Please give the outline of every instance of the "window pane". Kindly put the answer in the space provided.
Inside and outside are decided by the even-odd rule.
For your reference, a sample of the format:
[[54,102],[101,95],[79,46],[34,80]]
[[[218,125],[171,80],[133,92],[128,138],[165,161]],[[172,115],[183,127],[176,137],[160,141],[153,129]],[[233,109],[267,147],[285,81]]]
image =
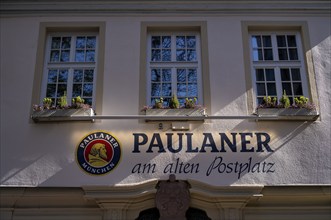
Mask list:
[[70,49],[71,45],[71,37],[63,37],[62,39],[62,43],[61,48],[64,49]]
[[260,105],[263,104],[264,101],[262,97],[258,97],[257,100],[258,103],[256,104]]
[[264,59],[267,60],[273,60],[273,56],[272,49],[264,49],[264,57],[265,55]]
[[73,84],[72,98],[73,97],[82,96],[81,92],[82,90],[82,85],[80,84]]
[[261,49],[254,49],[253,52],[253,60],[256,61],[263,60],[263,56],[262,51]]
[[293,83],[293,87],[294,95],[303,95],[302,87],[301,83]]
[[77,37],[76,42],[76,48],[79,49],[85,49],[85,37]]
[[91,49],[95,49],[96,47],[96,37],[87,37],[86,48]]
[[188,81],[191,82],[197,82],[197,73],[196,69],[189,69],[188,76]]
[[279,59],[280,60],[288,60],[287,49],[278,49]]
[[93,50],[87,50],[86,53],[86,62],[94,62],[95,60],[95,51]]
[[163,36],[162,39],[162,47],[165,48],[171,48],[171,37],[169,36]]
[[151,81],[154,82],[160,82],[161,78],[160,77],[160,70],[158,69],[152,69],[151,74],[152,74],[151,77]]
[[162,50],[162,61],[171,61],[171,50],[169,49],[166,49]]
[[171,98],[164,98],[163,101],[163,106],[169,106],[169,103]]
[[92,98],[84,98],[85,102],[85,104],[87,104],[91,106],[92,106]]
[[259,83],[255,84],[257,85],[257,95],[260,96],[265,96],[266,95],[265,84],[263,83]]
[[48,84],[47,86],[46,97],[56,97],[56,84]]
[[272,47],[271,38],[271,36],[263,36],[263,47]]
[[161,59],[161,50],[157,49],[153,49],[152,52],[151,61],[160,61]]
[[59,62],[60,52],[61,51],[57,50],[53,51],[55,50],[51,51],[50,62]]
[[186,91],[186,84],[184,83],[178,83],[177,86],[177,96],[180,97],[185,97],[187,96]]
[[63,62],[69,62],[70,55],[70,51],[62,51],[61,53],[61,57],[60,61]]
[[253,48],[261,47],[262,46],[261,41],[261,37],[259,36],[252,36],[252,44]]
[[162,69],[162,81],[165,82],[171,82],[171,69]]
[[268,96],[277,96],[276,88],[276,84],[274,83],[267,83],[267,88]]
[[60,48],[61,38],[62,37],[52,37],[51,49],[59,49]]
[[196,40],[195,36],[187,36],[187,47],[190,48],[195,48],[196,46]]
[[67,82],[68,76],[68,70],[60,70],[59,75],[58,82]]
[[296,40],[295,35],[291,35],[287,36],[288,47],[296,47]]
[[[185,100],[185,98],[178,98],[178,100],[180,104],[180,106],[184,106]],[[177,96],[179,96],[178,94]]]
[[169,96],[173,95],[171,93],[171,83],[165,83],[163,84],[162,85],[162,96]]
[[85,60],[85,51],[83,50],[76,50],[75,59],[76,62],[84,62]]
[[291,84],[292,83],[282,83],[282,86],[283,90],[281,91],[284,91],[285,90],[287,95],[292,95]]
[[290,60],[298,60],[298,56],[297,49],[289,49],[289,56]]
[[176,60],[179,61],[186,61],[186,55],[185,50],[176,50]]
[[152,36],[152,40],[151,44],[152,48],[160,48],[160,36]]
[[281,35],[283,36],[277,36],[277,46],[280,47],[286,47],[286,40],[285,36]]
[[154,96],[160,96],[161,92],[161,84],[157,83],[152,83],[152,87],[151,90],[152,88],[151,95]]
[[177,69],[177,82],[186,82],[186,69]]
[[264,70],[262,69],[256,69],[256,81],[264,81],[265,80],[264,77]]
[[185,48],[185,36],[177,36],[176,39],[176,48]]
[[57,97],[61,97],[62,96],[66,93],[67,85],[65,84],[58,84]]
[[274,69],[265,69],[266,75],[266,80],[269,81],[275,81],[275,78]]
[[281,69],[281,80],[284,81],[290,81],[291,80],[290,77],[290,73],[289,69]]
[[93,70],[89,69],[87,70],[85,70],[84,73],[84,82],[93,82],[93,79],[94,75]]
[[193,97],[197,97],[198,93],[197,84],[193,83],[189,83],[188,86],[188,96]]
[[188,50],[187,53],[188,53],[187,56],[187,61],[196,61],[197,57],[196,59],[196,51],[194,50]]
[[87,84],[84,84],[83,89],[83,96],[92,96],[93,92],[93,84],[89,84],[91,83]]
[[83,70],[76,70],[78,69],[74,70],[73,79],[74,82],[82,82],[83,76]]
[[57,81],[57,72],[59,72],[55,69],[51,69],[50,71],[49,69],[48,76],[48,83],[56,83]]
[[300,81],[301,80],[300,69],[298,68],[293,68],[291,69],[292,79],[294,81]]

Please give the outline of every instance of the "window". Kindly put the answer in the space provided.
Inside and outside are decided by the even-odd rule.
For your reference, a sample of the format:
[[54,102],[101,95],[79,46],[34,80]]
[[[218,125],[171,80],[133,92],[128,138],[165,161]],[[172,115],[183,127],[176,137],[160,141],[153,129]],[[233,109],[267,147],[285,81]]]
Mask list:
[[59,98],[64,95],[67,95],[69,105],[73,97],[81,96],[84,99],[86,104],[93,106],[95,105],[94,101],[95,93],[96,71],[97,49],[97,44],[98,38],[97,33],[52,33],[47,36],[46,56],[45,58],[44,73],[42,91],[42,97],[48,97],[52,99],[54,104],[56,104]]
[[308,96],[306,77],[302,54],[300,34],[296,32],[278,33],[260,32],[255,33],[250,33],[250,43],[252,62],[252,76],[254,84],[254,88],[257,104],[261,104],[263,101],[263,97],[267,96],[276,97],[278,101],[285,91],[289,97],[292,104],[295,97],[303,96]]
[[200,52],[200,37],[198,32],[152,32],[148,34],[147,51],[147,104],[154,105],[156,99],[163,98],[165,107],[169,104],[169,101],[173,95],[176,95],[181,105],[184,105],[185,99],[188,98],[197,98],[198,102],[202,103],[201,69]]

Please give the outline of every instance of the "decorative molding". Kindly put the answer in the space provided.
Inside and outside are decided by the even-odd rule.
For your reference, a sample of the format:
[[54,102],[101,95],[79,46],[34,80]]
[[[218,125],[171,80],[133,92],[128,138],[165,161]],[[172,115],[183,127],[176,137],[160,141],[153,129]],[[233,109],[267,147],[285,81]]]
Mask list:
[[156,187],[157,191],[155,199],[156,201],[156,205],[160,213],[160,220],[166,220],[170,219],[177,220],[181,220],[185,219],[186,212],[189,208],[190,204],[190,194],[189,190],[190,186],[188,182],[181,180],[177,180],[174,174],[169,175],[169,180],[163,181],[159,181]]
[[183,0],[171,1],[157,0],[153,1],[149,0],[109,0],[90,1],[86,0],[76,0],[66,1],[58,0],[54,1],[50,0],[30,0],[25,1],[21,0],[2,0],[0,6],[2,15],[7,14],[33,14],[37,13],[46,14],[67,14],[69,15],[85,13],[102,13],[106,14],[113,13],[156,13],[169,14],[178,13],[182,14],[193,13],[217,13],[229,13],[233,14],[238,13],[262,13],[266,14],[275,13],[280,13],[282,14],[292,12],[292,13],[311,14],[322,14],[329,15],[330,9],[329,1],[325,0],[311,1],[313,0],[290,0],[286,1],[260,0],[248,1],[240,0],[236,1],[220,0],[211,0],[207,1],[199,0]]
[[152,180],[138,184],[123,185],[109,186],[84,186],[82,187],[85,193],[84,198],[88,200],[94,201],[103,209],[114,209],[115,207],[118,209],[125,210],[129,208],[132,209],[143,209],[155,207],[155,203],[154,199],[156,191],[155,187],[157,183],[157,180]]
[[[151,208],[155,208],[155,204],[156,186],[159,181],[155,179],[150,181],[137,184],[109,186],[84,186],[83,188],[75,187],[37,187],[33,188],[27,187],[0,187],[0,213],[4,220],[9,219],[69,219],[86,219],[90,220],[113,219],[134,220],[139,216],[139,212]],[[190,191],[190,207],[205,210],[210,218],[215,219],[232,219],[239,220],[247,216],[251,218],[265,216],[265,218],[272,216],[280,219],[285,216],[291,216],[298,215],[308,217],[304,219],[312,219],[317,216],[321,216],[330,217],[331,185],[302,185],[280,186],[244,185],[222,186],[215,186],[192,180],[187,180],[191,186]]]

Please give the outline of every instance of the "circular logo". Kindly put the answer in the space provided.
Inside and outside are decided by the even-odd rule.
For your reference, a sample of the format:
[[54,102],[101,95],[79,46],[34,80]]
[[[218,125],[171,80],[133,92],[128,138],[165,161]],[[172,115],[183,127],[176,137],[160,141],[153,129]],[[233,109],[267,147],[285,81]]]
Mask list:
[[101,132],[96,132],[89,134],[83,138],[83,140],[79,143],[77,147],[76,158],[78,163],[83,170],[88,173],[94,175],[102,175],[107,173],[111,171],[116,167],[120,160],[121,156],[121,152],[120,145],[116,138],[110,134],[106,132],[100,131]]

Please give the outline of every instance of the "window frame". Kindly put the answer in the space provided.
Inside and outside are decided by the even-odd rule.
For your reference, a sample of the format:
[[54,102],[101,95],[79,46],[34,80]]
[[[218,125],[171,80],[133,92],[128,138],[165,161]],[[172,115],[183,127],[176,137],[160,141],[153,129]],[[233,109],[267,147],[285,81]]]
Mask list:
[[[43,98],[47,95],[48,78],[49,70],[53,69],[62,70],[68,69],[67,90],[67,99],[68,105],[71,105],[72,95],[74,81],[73,79],[74,71],[78,69],[82,69],[84,70],[89,69],[93,69],[93,80],[92,84],[93,86],[91,100],[92,98],[92,103],[91,107],[93,108],[95,107],[96,89],[97,68],[98,56],[98,49],[99,45],[98,41],[99,39],[98,32],[93,31],[77,32],[62,32],[49,32],[46,37],[45,59],[44,66],[42,84],[41,91],[40,104]],[[76,45],[76,41],[79,36],[87,37],[90,36],[96,37],[95,56],[93,62],[79,61],[75,61]],[[70,57],[68,62],[51,62],[51,53],[52,49],[51,46],[53,37],[71,37]],[[85,99],[87,98],[82,95],[80,96]],[[57,100],[58,96],[54,99]]]
[[310,41],[310,37],[308,25],[307,21],[291,21],[287,20],[277,21],[268,21],[246,20],[241,21],[242,38],[244,67],[246,89],[247,107],[247,114],[251,114],[256,112],[256,99],[253,92],[253,87],[251,63],[250,57],[251,57],[249,33],[253,31],[295,31],[299,32],[301,37],[302,45],[303,64],[306,70],[305,77],[307,80],[308,97],[312,103],[316,106],[316,110],[319,111],[319,102],[316,84],[315,73],[312,52],[312,47]]
[[[199,104],[204,103],[202,92],[202,84],[201,61],[201,42],[200,33],[197,31],[178,31],[174,30],[172,31],[149,31],[147,35],[146,61],[147,65],[146,71],[147,81],[146,87],[147,87],[146,103],[150,106],[153,105],[151,90],[152,85],[151,74],[152,69],[171,69],[171,93],[172,95],[176,94],[179,100],[181,98],[177,94],[177,83],[178,85],[177,76],[177,69],[185,69],[187,70],[191,68],[196,69],[197,77],[197,87],[198,93],[196,97]],[[196,61],[176,61],[176,36],[196,36]],[[151,44],[152,40],[152,36],[171,36],[171,61],[151,61],[152,53],[152,49]],[[190,96],[187,98],[195,98]],[[167,97],[171,99],[171,96]],[[188,83],[187,80],[186,78],[186,83]],[[186,98],[185,96],[181,99]]]
[[[285,83],[281,78],[281,69],[299,69],[300,73],[301,80],[302,94],[303,96],[310,97],[309,93],[307,77],[307,73],[303,54],[303,46],[301,38],[301,33],[296,30],[277,30],[273,31],[265,30],[259,30],[257,31],[249,31],[248,35],[249,47],[249,57],[251,69],[251,74],[253,91],[252,91],[254,99],[253,100],[253,104],[256,108],[260,104],[258,100],[259,99],[263,98],[263,96],[268,96],[268,92],[266,86],[265,89],[266,95],[262,96],[258,94],[256,75],[256,69],[273,69],[275,78],[276,89],[277,100],[279,101],[283,94],[283,88],[282,83]],[[253,49],[252,36],[271,36],[272,47],[271,45],[273,60],[265,60],[263,56],[263,60],[255,60]],[[293,60],[289,60],[289,53],[287,60],[281,60],[278,53],[279,48],[277,44],[277,36],[295,36],[296,41],[297,57],[299,59]],[[296,95],[293,92],[293,82],[294,81],[290,80],[291,86],[292,94],[287,94],[293,103],[294,97],[298,97],[302,95]],[[276,97],[272,94],[271,97]],[[286,49],[288,50],[288,46]]]
[[[97,69],[95,82],[97,86],[95,94],[95,104],[93,108],[98,114],[102,114],[103,98],[103,89],[104,67],[105,46],[105,42],[106,22],[41,22],[39,25],[39,31],[37,45],[36,55],[36,59],[32,91],[31,102],[31,106],[37,104],[41,104],[41,99],[44,98],[44,94],[41,93],[42,91],[45,63],[46,58],[47,36],[49,33],[60,32],[97,32],[99,37],[97,51],[97,57],[98,61],[96,64]],[[30,120],[29,122],[33,124],[33,120],[31,120],[30,116],[33,112],[31,107],[29,116]]]

